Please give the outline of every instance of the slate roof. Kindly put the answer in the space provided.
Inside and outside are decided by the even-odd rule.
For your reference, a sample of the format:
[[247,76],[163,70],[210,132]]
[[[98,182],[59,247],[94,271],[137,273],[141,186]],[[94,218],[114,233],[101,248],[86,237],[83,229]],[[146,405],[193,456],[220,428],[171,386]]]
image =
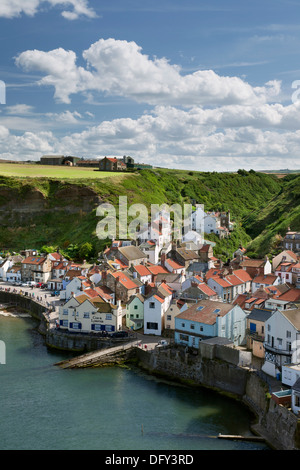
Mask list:
[[147,257],[142,250],[141,250],[137,247],[133,245],[128,245],[130,246],[126,246],[118,248],[118,250],[126,259],[130,260],[134,260],[143,258],[147,258]]
[[251,312],[247,317],[247,319],[259,321],[264,322],[269,319],[274,312],[275,311],[273,311],[269,309],[260,309],[254,308]]

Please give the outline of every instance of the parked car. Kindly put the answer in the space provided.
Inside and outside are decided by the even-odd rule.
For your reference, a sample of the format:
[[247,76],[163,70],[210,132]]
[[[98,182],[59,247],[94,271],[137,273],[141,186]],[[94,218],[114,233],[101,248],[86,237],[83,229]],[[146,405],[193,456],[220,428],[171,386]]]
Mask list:
[[166,340],[160,340],[155,347],[163,347],[168,345],[168,341]]
[[30,284],[27,282],[25,282],[21,284],[23,288],[24,287],[30,287]]
[[42,285],[41,281],[40,283],[39,281],[36,285],[36,287],[40,288]]
[[129,336],[127,331],[118,331],[113,333],[112,332],[111,337],[118,338],[128,337]]

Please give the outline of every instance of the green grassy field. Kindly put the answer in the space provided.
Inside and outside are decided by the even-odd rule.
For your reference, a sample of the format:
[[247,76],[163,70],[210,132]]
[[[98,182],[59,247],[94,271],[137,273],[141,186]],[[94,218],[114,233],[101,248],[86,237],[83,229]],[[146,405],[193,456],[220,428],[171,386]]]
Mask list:
[[98,169],[90,168],[85,168],[61,166],[53,166],[34,164],[24,164],[4,163],[0,163],[0,175],[16,177],[48,178],[65,179],[97,179],[110,178],[113,176],[115,180],[116,178],[121,179],[129,175],[128,173],[96,171]]

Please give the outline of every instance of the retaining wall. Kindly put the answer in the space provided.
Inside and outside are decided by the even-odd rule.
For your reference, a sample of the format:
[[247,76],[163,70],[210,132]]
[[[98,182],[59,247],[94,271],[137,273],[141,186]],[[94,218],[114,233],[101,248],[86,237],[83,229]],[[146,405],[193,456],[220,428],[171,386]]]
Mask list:
[[151,353],[137,349],[138,364],[142,368],[153,374],[167,377],[174,380],[210,388],[234,397],[249,407],[256,414],[257,422],[251,427],[254,432],[264,437],[270,446],[276,449],[291,450],[300,450],[300,420],[288,409],[275,403],[269,396],[267,384],[251,370],[214,358],[211,350],[206,350],[210,356],[210,360],[200,355],[195,356],[179,349],[168,349],[156,351]]

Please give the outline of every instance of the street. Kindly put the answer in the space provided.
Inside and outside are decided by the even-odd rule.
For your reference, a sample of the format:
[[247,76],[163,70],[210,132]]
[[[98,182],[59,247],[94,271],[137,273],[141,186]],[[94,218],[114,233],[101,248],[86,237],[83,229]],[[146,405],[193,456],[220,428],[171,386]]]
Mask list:
[[36,287],[31,288],[31,287],[16,286],[9,282],[4,281],[0,281],[0,289],[5,290],[10,288],[10,292],[17,293],[17,294],[26,295],[32,298],[38,302],[42,305],[47,309],[51,310],[49,315],[49,319],[51,323],[55,323],[55,320],[58,320],[58,308],[61,303],[59,296],[52,297],[51,291],[47,289],[43,289]]
[[[31,287],[16,286],[9,282],[4,281],[0,281],[0,289],[7,290],[5,289],[10,289],[10,293],[11,292],[19,294],[26,295],[25,293],[43,306],[50,311],[49,316],[49,320],[52,327],[55,327],[56,322],[59,318],[59,306],[65,302],[60,300],[59,296],[55,296],[51,295],[52,291],[48,289],[43,289],[36,287],[31,288]],[[164,338],[160,336],[150,335],[145,335],[139,332],[131,332],[136,338],[140,342],[142,350],[151,350],[155,348],[158,344]]]

